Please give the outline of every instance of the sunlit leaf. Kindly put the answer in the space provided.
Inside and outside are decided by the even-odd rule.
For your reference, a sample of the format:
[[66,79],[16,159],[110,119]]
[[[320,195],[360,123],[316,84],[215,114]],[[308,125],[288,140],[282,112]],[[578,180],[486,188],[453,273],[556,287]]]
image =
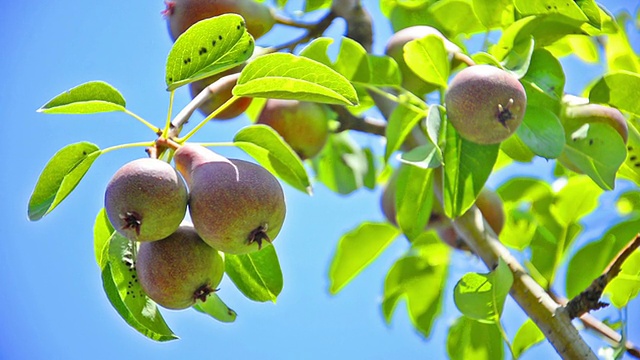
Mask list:
[[388,124],[385,131],[386,138],[387,142],[385,152],[385,159],[388,160],[393,153],[398,150],[411,131],[421,120],[425,118],[426,114],[421,112],[417,112],[418,109],[400,105],[395,108],[388,120]]
[[425,337],[429,337],[435,321],[440,314],[442,310],[449,259],[449,248],[437,236],[434,232],[426,232],[413,242],[412,250],[415,254],[400,258],[390,269],[385,280],[384,289],[384,298],[382,304],[382,311],[388,324],[391,320],[392,316],[399,301],[405,299],[410,320],[419,332]]
[[259,57],[249,63],[243,70],[233,91],[234,95],[252,97],[263,97],[299,100],[344,105],[354,105],[358,104],[357,92],[346,78],[326,65],[308,58],[285,53],[274,53]]
[[606,74],[600,79],[596,83],[591,89],[589,95],[590,102],[608,104],[619,109],[619,110],[628,112],[640,117],[640,101],[636,100],[640,98],[640,74],[633,73],[626,71],[619,71]]
[[402,166],[399,170],[397,181],[395,188],[395,206],[397,223],[409,240],[412,241],[423,232],[430,218],[434,200],[433,189],[433,171],[429,169],[425,169],[413,166]]
[[333,258],[329,272],[329,290],[331,294],[336,294],[367,266],[378,257],[395,238],[401,233],[396,227],[387,223],[377,223],[365,222],[342,236],[337,245],[336,251]]
[[535,345],[540,343],[546,339],[543,333],[531,319],[527,319],[523,325],[518,330],[515,336],[512,344],[512,348],[514,352],[514,356],[517,358],[521,356],[524,352]]
[[82,84],[67,91],[55,97],[41,107],[38,112],[53,114],[88,114],[117,111],[124,111],[126,106],[125,98],[112,86],[105,82],[99,81],[93,81]]
[[311,185],[306,171],[300,159],[290,147],[275,130],[268,126],[259,124],[245,127],[236,134],[234,138],[234,144],[249,154],[264,167],[296,189],[304,192],[311,193]]
[[[101,266],[103,287],[109,300],[120,316],[132,327],[142,334],[156,341],[167,341],[177,339],[164,320],[157,306],[144,292],[138,281],[136,272],[133,246],[137,246],[134,243],[113,231],[106,245],[105,255],[107,259],[103,257]],[[99,232],[100,237],[95,238],[93,243],[97,246],[105,241],[103,237],[106,233]],[[103,221],[99,214],[97,222]],[[96,228],[102,226],[96,224]]]
[[313,159],[313,165],[317,175],[317,179],[331,190],[341,194],[348,194],[362,187],[370,173],[369,162],[366,154],[350,136],[347,132],[343,132],[336,134],[332,134],[320,154]]
[[217,294],[211,293],[207,298],[205,302],[198,302],[192,307],[197,311],[208,314],[215,319],[222,322],[230,323],[235,321],[237,314],[234,310],[228,307],[220,298]]
[[588,123],[576,128],[565,123],[565,128],[566,144],[559,159],[564,163],[575,167],[587,175],[604,190],[610,190],[614,188],[616,174],[626,157],[626,150],[622,139],[616,130],[608,124],[600,123]]
[[472,319],[483,322],[492,323],[499,321],[506,298],[513,282],[513,275],[507,264],[501,258],[498,267],[488,274],[468,273],[459,280],[454,289],[454,301],[458,309],[466,316]]
[[30,199],[28,209],[28,216],[30,220],[35,221],[40,219],[51,211],[71,193],[82,179],[93,163],[101,153],[100,149],[96,145],[86,142],[80,142],[72,144],[66,146],[57,152],[49,161],[40,175]]
[[435,84],[443,88],[447,88],[447,82],[449,75],[449,61],[442,37],[435,35],[429,35],[422,38],[410,41],[404,45],[404,50],[403,54],[405,62],[410,69],[423,80],[429,83]]
[[444,205],[445,214],[451,218],[456,218],[465,212],[471,207],[491,172],[499,151],[499,144],[493,145],[482,145],[471,142],[460,137],[450,123],[447,128],[447,139],[444,154],[445,171],[444,176]]
[[449,329],[446,345],[449,358],[453,360],[464,360],[468,359],[481,360],[500,360],[504,358],[503,341],[498,328],[495,324],[490,324],[482,323],[463,316],[456,320]]
[[248,298],[255,301],[262,302],[270,301],[275,302],[277,297],[283,288],[283,278],[278,259],[274,246],[267,246],[258,251],[247,254],[237,255],[225,254],[225,271],[229,277],[239,290]]
[[216,74],[240,64],[252,56],[254,48],[254,40],[247,31],[244,19],[239,14],[226,14],[199,21],[178,37],[169,54],[166,64],[166,84],[169,91],[186,84],[202,78]]
[[544,108],[540,108],[533,106],[527,106],[526,112],[522,123],[515,132],[518,136],[528,147],[533,153],[547,159],[557,158],[561,154],[565,144],[565,137],[563,128],[559,118],[552,112]]
[[474,11],[480,21],[487,29],[500,28],[505,27],[514,22],[514,9],[513,0],[502,0],[498,1],[492,0],[472,0],[473,8]]

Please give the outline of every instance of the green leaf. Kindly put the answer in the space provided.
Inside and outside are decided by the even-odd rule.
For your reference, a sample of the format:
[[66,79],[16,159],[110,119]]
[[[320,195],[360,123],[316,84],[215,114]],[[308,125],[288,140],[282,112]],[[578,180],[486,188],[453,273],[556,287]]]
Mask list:
[[404,141],[411,131],[421,119],[425,118],[426,114],[424,113],[418,113],[414,108],[401,105],[398,105],[393,111],[390,117],[389,117],[387,126],[385,130],[385,135],[387,140],[385,152],[385,160],[388,160],[393,153],[399,149]]
[[100,149],[94,144],[87,142],[81,142],[72,144],[66,146],[57,152],[49,161],[40,175],[30,199],[28,207],[28,216],[31,221],[35,221],[40,219],[50,212],[73,191],[93,163],[101,153]]
[[503,141],[500,145],[500,151],[511,159],[520,162],[526,163],[532,161],[535,155],[529,148],[520,138],[517,133]]
[[518,12],[523,16],[534,15],[561,14],[572,19],[584,22],[588,21],[588,19],[582,11],[575,1],[561,0],[541,0],[537,1],[519,0],[515,0],[515,5]]
[[330,7],[332,3],[332,0],[306,0],[305,3],[304,8],[304,12],[309,12]]
[[504,28],[514,22],[514,7],[513,0],[502,0],[498,1],[492,0],[472,0],[473,8],[474,11],[480,21],[487,29],[500,28]]
[[598,205],[598,198],[604,192],[600,188],[586,177],[582,176],[576,176],[568,179],[567,184],[561,189],[556,194],[553,202],[549,208],[550,212],[558,222],[564,225],[568,225],[575,222],[580,222],[582,218],[597,209]]
[[535,47],[535,42],[531,35],[528,39],[524,39],[516,44],[514,46],[501,62],[502,67],[509,70],[514,75],[518,78],[523,77],[528,70]]
[[91,81],[68,90],[52,99],[36,111],[49,114],[88,114],[117,111],[124,111],[126,106],[125,98],[113,87],[106,82],[98,81]]
[[397,64],[393,59],[387,56],[378,56],[367,53],[363,46],[357,42],[349,38],[343,38],[337,57],[336,61],[332,62],[328,54],[328,48],[335,41],[331,38],[321,37],[314,40],[301,51],[300,55],[319,62],[331,68],[339,73],[354,84],[363,84],[375,86],[399,86],[401,83],[401,74]]
[[422,233],[427,225],[431,215],[434,198],[433,183],[433,171],[430,169],[424,169],[413,166],[402,166],[400,168],[396,185],[395,198],[396,218],[399,226],[410,241],[412,241]]
[[505,217],[505,224],[500,236],[500,240],[506,245],[522,251],[527,248],[531,242],[536,232],[539,223],[533,211],[538,203],[543,204],[540,206],[545,206],[553,201],[554,195],[549,184],[541,180],[529,178],[513,178],[501,185],[496,191],[502,200],[504,205]]
[[485,324],[463,316],[456,320],[449,330],[447,338],[447,353],[451,360],[465,360],[469,359],[480,360],[500,360],[504,358],[503,341],[498,327],[494,324]]
[[504,30],[498,43],[490,48],[489,52],[500,60],[504,59],[507,54],[520,43],[524,41],[529,41],[532,36],[536,47],[543,47],[552,44],[566,35],[573,34],[585,34],[581,27],[584,22],[573,19],[557,14],[550,15],[528,16],[515,21]]
[[197,22],[181,35],[176,40],[169,54],[166,64],[166,84],[169,91],[194,81],[228,70],[250,58],[254,49],[254,41],[251,35],[247,32],[244,19],[238,14],[225,14],[217,17],[210,18]]
[[561,63],[550,52],[544,49],[536,49],[532,55],[529,67],[521,82],[525,89],[527,96],[527,110],[532,107],[544,108],[556,114],[560,112],[561,100],[564,92],[565,80],[565,76]]
[[640,251],[636,249],[625,261],[622,266],[621,272],[606,286],[604,293],[608,294],[612,304],[618,308],[621,308],[627,306],[628,302],[636,297],[640,291]]
[[313,166],[317,175],[317,179],[331,190],[340,194],[348,194],[358,189],[363,186],[371,171],[366,153],[359,147],[358,143],[351,138],[347,132],[338,133],[330,135],[326,144],[320,154],[313,159]]
[[429,337],[434,323],[442,310],[449,260],[449,254],[450,250],[447,245],[441,242],[435,232],[431,231],[425,233],[412,244],[412,252],[396,261],[389,271],[385,280],[382,310],[386,320],[389,324],[398,302],[402,299],[406,300],[409,318],[416,329],[425,337]]
[[428,12],[423,16],[433,18],[438,23],[437,27],[452,38],[459,34],[471,35],[486,30],[475,14],[471,0],[440,0],[431,5]]
[[636,116],[640,116],[640,102],[636,100],[640,98],[640,75],[626,71],[617,71],[605,75],[600,79],[596,83],[591,89],[589,95],[590,102],[595,103],[601,103],[608,104],[619,109],[619,110],[628,112]]
[[612,227],[597,241],[590,242],[582,248],[576,252],[569,262],[567,269],[566,282],[566,293],[568,298],[572,298],[588,287],[593,280],[598,277],[613,258],[617,255],[619,251],[631,241],[636,235],[640,226],[640,216],[636,214],[629,219]]
[[225,254],[225,271],[230,278],[239,290],[248,298],[255,301],[262,302],[271,301],[275,303],[276,299],[283,287],[283,278],[275,248],[272,246],[267,246],[258,251],[247,254],[237,255]]
[[481,145],[466,140],[459,136],[451,124],[448,123],[446,145],[444,151],[444,161],[445,165],[444,178],[444,206],[445,214],[450,218],[456,218],[468,210],[473,204],[476,198],[489,176],[496,161],[500,145]]
[[500,319],[505,301],[513,282],[513,275],[507,264],[501,258],[496,269],[487,274],[472,273],[468,273],[459,280],[454,289],[454,301],[457,307],[465,316],[478,321],[490,323],[496,323]]
[[577,128],[569,126],[565,122],[565,129],[566,143],[563,152],[559,158],[563,163],[572,165],[587,175],[604,190],[610,190],[614,188],[616,174],[626,157],[626,149],[622,139],[616,130],[608,124],[600,123],[595,123],[585,124]]
[[640,133],[631,122],[628,127],[627,156],[618,173],[619,176],[624,177],[632,181],[637,185],[640,185]]
[[290,99],[342,105],[358,105],[358,98],[355,90],[348,80],[328,66],[308,58],[285,53],[274,53],[258,57],[249,63],[243,70],[233,91],[233,95],[251,97],[265,97],[283,99]]
[[115,231],[107,216],[105,208],[102,208],[98,214],[95,221],[93,230],[94,234],[94,252],[98,265],[101,269],[105,267],[108,261],[108,254],[109,242],[112,236]]
[[533,106],[527,106],[526,112],[521,125],[515,132],[522,141],[533,153],[546,159],[550,159],[559,157],[565,145],[565,138],[564,129],[558,117],[552,112],[544,108],[540,108]]
[[234,144],[249,154],[264,167],[290,185],[299,190],[311,194],[312,190],[308,175],[300,159],[293,150],[282,138],[277,132],[267,125],[256,124],[245,127],[238,132],[234,138]]
[[410,41],[403,47],[403,53],[404,59],[408,67],[423,80],[429,83],[436,84],[442,88],[446,88],[450,70],[448,55],[444,45],[442,37],[435,35],[429,35],[422,38]]
[[525,351],[546,339],[543,333],[531,319],[527,319],[517,332],[515,336],[512,344],[512,348],[514,353],[514,358],[519,358]]
[[335,295],[367,266],[381,254],[387,247],[400,233],[396,227],[387,223],[376,223],[366,222],[343,235],[339,241],[333,258],[329,272],[329,292]]
[[217,294],[213,293],[207,297],[205,302],[198,301],[193,307],[195,310],[209,315],[215,319],[222,322],[229,323],[236,321],[237,314],[234,310],[228,307],[220,298]]
[[[102,270],[103,287],[112,305],[123,319],[132,327],[144,335],[156,341],[167,341],[177,339],[177,336],[173,333],[164,320],[156,305],[144,292],[137,279],[133,251],[134,243],[114,231],[109,241],[108,248],[108,260]],[[102,239],[94,239],[95,244]]]

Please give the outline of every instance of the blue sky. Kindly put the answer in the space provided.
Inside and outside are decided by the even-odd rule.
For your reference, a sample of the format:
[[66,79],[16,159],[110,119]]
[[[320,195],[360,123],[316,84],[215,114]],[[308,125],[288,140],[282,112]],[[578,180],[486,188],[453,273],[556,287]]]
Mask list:
[[[445,310],[428,342],[415,332],[401,303],[390,326],[384,323],[379,306],[385,272],[409,245],[400,238],[375,262],[337,296],[328,295],[327,271],[337,241],[343,233],[365,220],[383,220],[378,206],[380,191],[361,190],[347,197],[335,195],[319,184],[311,198],[285,185],[288,210],[287,219],[276,244],[286,284],[276,304],[256,303],[244,298],[227,279],[221,285],[220,296],[240,314],[235,324],[221,324],[192,310],[163,312],[168,323],[181,339],[168,343],[154,343],[128,327],[112,308],[102,290],[99,271],[93,256],[92,225],[103,202],[104,188],[114,172],[126,162],[145,155],[141,148],[116,151],[100,158],[73,194],[57,209],[38,223],[30,223],[26,216],[26,206],[37,177],[49,158],[65,144],[86,140],[103,147],[153,138],[147,128],[124,114],[104,114],[87,116],[45,115],[34,111],[63,90],[90,80],[104,80],[115,86],[125,96],[129,109],[158,125],[163,125],[168,105],[168,94],[164,89],[164,64],[172,43],[160,12],[164,7],[162,1],[91,2],[75,0],[41,1],[27,0],[8,2],[0,14],[0,42],[4,47],[0,60],[3,77],[0,92],[0,114],[5,128],[0,200],[3,235],[0,247],[0,359],[100,359],[148,357],[154,359],[198,358],[323,359],[329,357],[367,359],[408,358],[443,358],[447,326],[459,315],[448,295]],[[250,123],[245,118],[208,126],[194,137],[193,141],[228,141],[239,128]],[[564,61],[570,91],[577,92],[601,71],[598,67],[580,65],[570,58]],[[458,277],[468,271],[487,271],[478,260],[458,253],[453,260],[452,277]],[[526,317],[511,300],[507,301],[505,326],[511,337]],[[550,174],[550,166],[538,161],[535,167],[520,167],[508,173],[497,174],[489,183],[494,186],[515,173]],[[388,23],[376,22],[374,52],[381,53],[390,31]],[[547,343],[533,349],[526,357],[532,359],[555,354]],[[638,1],[602,1],[613,11],[633,2],[632,14],[636,12]],[[186,88],[177,92],[174,106],[181,107],[190,99]],[[284,34],[282,27],[257,42],[264,45]],[[376,1],[364,1],[378,21],[381,16]],[[640,319],[637,299],[629,310],[629,319]],[[379,139],[362,135],[363,143],[379,147]],[[582,240],[595,238],[602,225],[591,228]],[[244,156],[241,152],[223,148],[220,153],[230,156]],[[631,330],[631,339],[640,344],[640,329]],[[331,29],[332,34],[341,33],[344,24],[337,22]],[[611,202],[615,194],[608,194],[603,202]],[[612,214],[603,210],[598,216],[606,218]],[[595,337],[586,337],[596,347]],[[637,31],[632,41],[638,45]]]

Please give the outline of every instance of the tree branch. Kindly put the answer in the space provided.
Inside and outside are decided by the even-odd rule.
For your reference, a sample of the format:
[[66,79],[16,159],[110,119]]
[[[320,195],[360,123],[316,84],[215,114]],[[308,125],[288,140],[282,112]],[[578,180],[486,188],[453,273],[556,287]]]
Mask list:
[[[567,359],[598,359],[581,337],[564,308],[554,301],[546,292],[527,272],[503,244],[499,240],[497,236],[486,222],[475,204],[468,212],[453,220],[454,228],[474,253],[479,256],[489,269],[495,269],[500,258],[508,265],[513,274],[514,279],[510,295],[536,324],[560,356]],[[436,195],[441,202],[443,193],[442,174],[441,169],[436,169],[434,185]]]
[[640,246],[640,234],[638,234],[617,254],[601,275],[592,282],[589,287],[572,299],[566,304],[566,308],[569,315],[572,318],[578,317],[592,310],[596,310],[608,306],[608,304],[600,301],[603,292],[608,283],[616,277],[620,273],[622,265],[627,258]]
[[345,107],[337,105],[330,105],[332,110],[337,113],[338,117],[337,120],[341,123],[336,132],[341,132],[347,130],[354,130],[373,134],[383,136],[385,135],[386,127],[386,122],[382,120],[371,117],[367,117],[361,118],[354,115],[345,108]]

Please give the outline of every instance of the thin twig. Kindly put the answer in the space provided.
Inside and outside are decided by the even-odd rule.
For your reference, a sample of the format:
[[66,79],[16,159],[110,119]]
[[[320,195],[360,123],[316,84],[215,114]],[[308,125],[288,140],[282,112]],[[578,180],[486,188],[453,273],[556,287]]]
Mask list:
[[338,116],[337,120],[341,123],[336,132],[341,132],[347,130],[353,130],[384,136],[386,129],[386,122],[382,120],[371,117],[367,117],[361,118],[354,115],[345,108],[345,107],[337,105],[331,105],[332,110],[336,112]]
[[605,269],[602,274],[597,278],[583,291],[578,295],[569,301],[565,306],[570,317],[574,318],[593,310],[597,310],[609,305],[600,301],[603,292],[608,283],[616,277],[620,273],[622,265],[627,258],[640,246],[640,234],[638,234],[619,252]]
[[310,28],[308,30],[306,34],[298,38],[286,43],[274,47],[275,51],[281,51],[279,50],[289,49],[291,52],[297,45],[305,43],[309,41],[322,35],[331,24],[336,17],[336,15],[333,11],[329,11],[325,17],[324,17]]

